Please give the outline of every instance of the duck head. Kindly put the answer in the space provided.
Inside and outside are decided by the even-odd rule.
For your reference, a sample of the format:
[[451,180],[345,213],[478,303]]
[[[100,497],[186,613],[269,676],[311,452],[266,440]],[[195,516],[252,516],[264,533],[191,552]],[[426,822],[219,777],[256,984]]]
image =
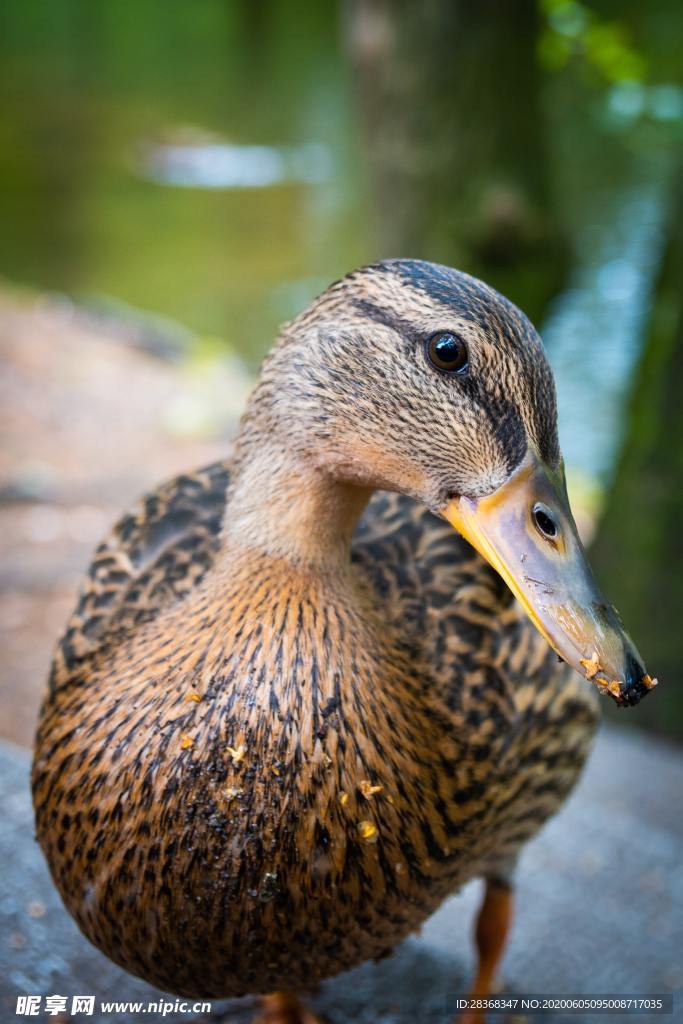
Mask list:
[[[499,573],[542,635],[560,657],[621,705],[636,704],[654,685],[612,606],[602,597],[589,567],[569,505],[558,438],[554,380],[540,338],[523,313],[493,289],[464,273],[421,261],[391,260],[354,272],[333,286],[286,328],[264,366],[251,408],[268,408],[267,430],[283,434],[289,454],[325,477],[360,490],[385,489],[408,494],[451,523]],[[249,434],[251,415],[248,411],[242,433]]]

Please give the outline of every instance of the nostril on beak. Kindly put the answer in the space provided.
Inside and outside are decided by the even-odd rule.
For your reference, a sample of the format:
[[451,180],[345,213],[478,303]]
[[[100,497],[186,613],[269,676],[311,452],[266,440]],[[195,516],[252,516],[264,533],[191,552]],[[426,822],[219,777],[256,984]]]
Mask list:
[[549,539],[553,539],[559,534],[559,528],[551,511],[544,505],[540,503],[536,503],[533,507],[532,512],[532,517],[537,528],[543,537]]

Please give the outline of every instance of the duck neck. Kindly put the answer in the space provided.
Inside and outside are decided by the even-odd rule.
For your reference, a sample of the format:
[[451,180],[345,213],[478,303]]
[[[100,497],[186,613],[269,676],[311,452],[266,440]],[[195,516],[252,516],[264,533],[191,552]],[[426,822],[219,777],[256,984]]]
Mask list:
[[245,549],[287,561],[298,566],[328,571],[345,571],[350,564],[350,545],[357,522],[372,493],[371,489],[336,479],[305,454],[285,451],[280,443],[261,436],[258,441],[242,439],[238,441],[232,472],[223,531],[224,546],[232,552],[236,549]]

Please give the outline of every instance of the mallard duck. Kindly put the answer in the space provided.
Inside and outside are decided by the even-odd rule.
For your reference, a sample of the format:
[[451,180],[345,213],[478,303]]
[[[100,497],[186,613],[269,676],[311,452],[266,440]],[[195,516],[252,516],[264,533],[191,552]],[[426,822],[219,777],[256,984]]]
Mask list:
[[360,269],[334,284],[283,330],[261,370],[230,459],[177,478],[148,494],[97,549],[75,610],[57,647],[37,733],[33,777],[37,834],[64,902],[89,940],[129,971],[174,994],[209,997],[264,993],[263,1020],[311,1021],[296,993],[348,967],[387,954],[464,882],[478,876],[487,881],[477,929],[479,963],[473,991],[489,991],[511,917],[512,872],[519,849],[560,806],[577,779],[595,731],[598,689],[623,705],[635,705],[654,684],[614,611],[595,588],[569,507],[557,434],[554,382],[539,337],[521,311],[494,290],[461,272],[424,262],[395,259]]

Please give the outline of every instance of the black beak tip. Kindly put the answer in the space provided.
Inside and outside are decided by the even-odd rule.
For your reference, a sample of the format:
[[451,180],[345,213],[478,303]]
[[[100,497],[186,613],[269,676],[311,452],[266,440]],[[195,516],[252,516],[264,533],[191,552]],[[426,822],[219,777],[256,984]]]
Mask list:
[[626,659],[626,669],[624,682],[617,702],[622,706],[636,706],[642,698],[648,694],[652,686],[648,686],[646,682],[649,678],[644,667],[633,654],[628,653]]

